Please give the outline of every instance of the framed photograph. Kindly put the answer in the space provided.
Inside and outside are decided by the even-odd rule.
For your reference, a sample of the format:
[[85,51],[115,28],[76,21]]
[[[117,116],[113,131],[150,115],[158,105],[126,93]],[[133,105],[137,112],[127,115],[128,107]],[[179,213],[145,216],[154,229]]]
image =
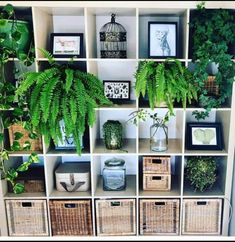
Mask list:
[[173,57],[171,58],[177,57],[177,43],[178,39],[177,32],[177,22],[148,22],[148,54],[149,58],[162,58]]
[[54,57],[62,58],[64,57],[65,58],[74,57],[81,58],[83,53],[83,34],[81,33],[52,33],[51,36],[51,53],[52,53]]
[[187,123],[186,144],[188,150],[222,150],[223,148],[223,140],[221,124],[219,123],[200,123],[196,122],[198,123]]
[[104,93],[106,97],[115,103],[115,102],[128,101],[130,100],[130,81],[114,80],[105,80],[103,81],[104,89]]

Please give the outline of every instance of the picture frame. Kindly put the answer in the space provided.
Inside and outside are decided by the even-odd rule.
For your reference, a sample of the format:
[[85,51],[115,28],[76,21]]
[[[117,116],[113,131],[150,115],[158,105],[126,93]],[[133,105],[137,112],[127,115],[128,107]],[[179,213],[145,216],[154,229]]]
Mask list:
[[222,150],[224,147],[223,141],[222,128],[220,123],[207,123],[193,122],[191,123],[187,123],[186,144],[187,149],[190,150]]
[[178,29],[177,31],[178,23],[176,22],[163,22],[151,21],[149,22],[148,23],[148,57],[151,58],[158,58],[162,59],[170,57],[175,58],[177,57],[178,49]]
[[131,85],[131,81],[125,80],[105,80],[103,81],[104,89],[104,93],[106,97],[110,100],[115,103],[118,103],[128,101],[130,100],[130,93]]
[[73,58],[71,57],[79,58],[83,57],[83,33],[51,33],[51,51],[52,55],[56,58]]

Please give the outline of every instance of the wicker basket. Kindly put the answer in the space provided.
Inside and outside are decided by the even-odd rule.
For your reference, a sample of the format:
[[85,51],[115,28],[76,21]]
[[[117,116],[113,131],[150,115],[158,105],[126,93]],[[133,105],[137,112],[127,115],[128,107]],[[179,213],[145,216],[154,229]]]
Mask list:
[[208,234],[219,235],[221,230],[221,219],[222,203],[222,199],[184,199],[183,204],[183,217],[182,234]]
[[171,170],[170,157],[144,157],[143,160],[143,172],[146,173],[164,174],[170,174],[171,172]]
[[9,231],[9,236],[48,236],[49,234],[48,230],[47,209],[46,200],[6,200],[6,206],[8,223]]
[[91,200],[51,200],[49,204],[50,206],[51,224],[52,230],[52,234],[60,236],[62,235],[69,236],[75,235],[80,236],[89,236],[93,235],[92,219],[91,204]]
[[136,224],[135,199],[121,199],[115,200],[111,200],[96,200],[96,213],[97,231],[97,235],[107,236],[108,235],[114,236],[123,235],[136,235]]
[[219,94],[219,87],[216,83],[215,78],[215,76],[208,76],[207,80],[205,82],[205,89],[207,90],[208,94],[218,96]]
[[[42,180],[23,180],[17,179],[17,182],[24,185],[25,190],[23,191],[26,193],[38,193],[45,192],[45,182]],[[12,193],[13,191],[13,189],[9,182],[8,184],[8,192]]]
[[13,124],[8,128],[9,132],[9,136],[10,144],[12,147],[14,140],[14,134],[17,132],[19,132],[23,134],[23,137],[19,140],[18,141],[22,147],[24,145],[25,141],[30,141],[31,145],[31,151],[42,151],[42,140],[40,136],[38,139],[30,139],[29,136],[29,132],[23,128],[21,124]]
[[143,235],[179,235],[179,199],[167,199],[169,200],[163,199],[140,199],[140,234]]
[[171,189],[171,175],[159,174],[143,174],[143,190],[162,190],[166,191]]

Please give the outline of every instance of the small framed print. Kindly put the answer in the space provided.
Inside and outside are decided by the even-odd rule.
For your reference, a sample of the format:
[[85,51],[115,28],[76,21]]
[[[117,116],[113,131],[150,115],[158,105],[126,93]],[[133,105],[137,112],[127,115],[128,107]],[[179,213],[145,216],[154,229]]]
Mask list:
[[106,97],[115,103],[115,102],[128,101],[130,100],[130,81],[119,81],[109,80],[105,80],[103,81],[104,87],[104,93]]
[[186,139],[187,145],[186,145],[188,150],[222,150],[223,148],[223,140],[221,124],[219,123],[187,123],[187,128]]
[[83,34],[81,33],[52,33],[51,36],[51,50],[52,54],[54,57],[63,58],[67,58],[72,57],[81,58],[83,53]]
[[148,54],[149,58],[164,58],[173,57],[171,58],[177,57],[177,46],[178,42],[177,29],[177,22],[148,22]]

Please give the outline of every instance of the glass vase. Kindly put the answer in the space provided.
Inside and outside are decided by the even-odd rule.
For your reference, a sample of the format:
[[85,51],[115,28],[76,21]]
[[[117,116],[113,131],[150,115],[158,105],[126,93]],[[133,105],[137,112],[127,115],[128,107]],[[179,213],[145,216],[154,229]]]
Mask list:
[[164,123],[160,122],[155,122],[150,128],[150,146],[152,151],[160,152],[162,151],[166,151],[168,148],[168,128]]

